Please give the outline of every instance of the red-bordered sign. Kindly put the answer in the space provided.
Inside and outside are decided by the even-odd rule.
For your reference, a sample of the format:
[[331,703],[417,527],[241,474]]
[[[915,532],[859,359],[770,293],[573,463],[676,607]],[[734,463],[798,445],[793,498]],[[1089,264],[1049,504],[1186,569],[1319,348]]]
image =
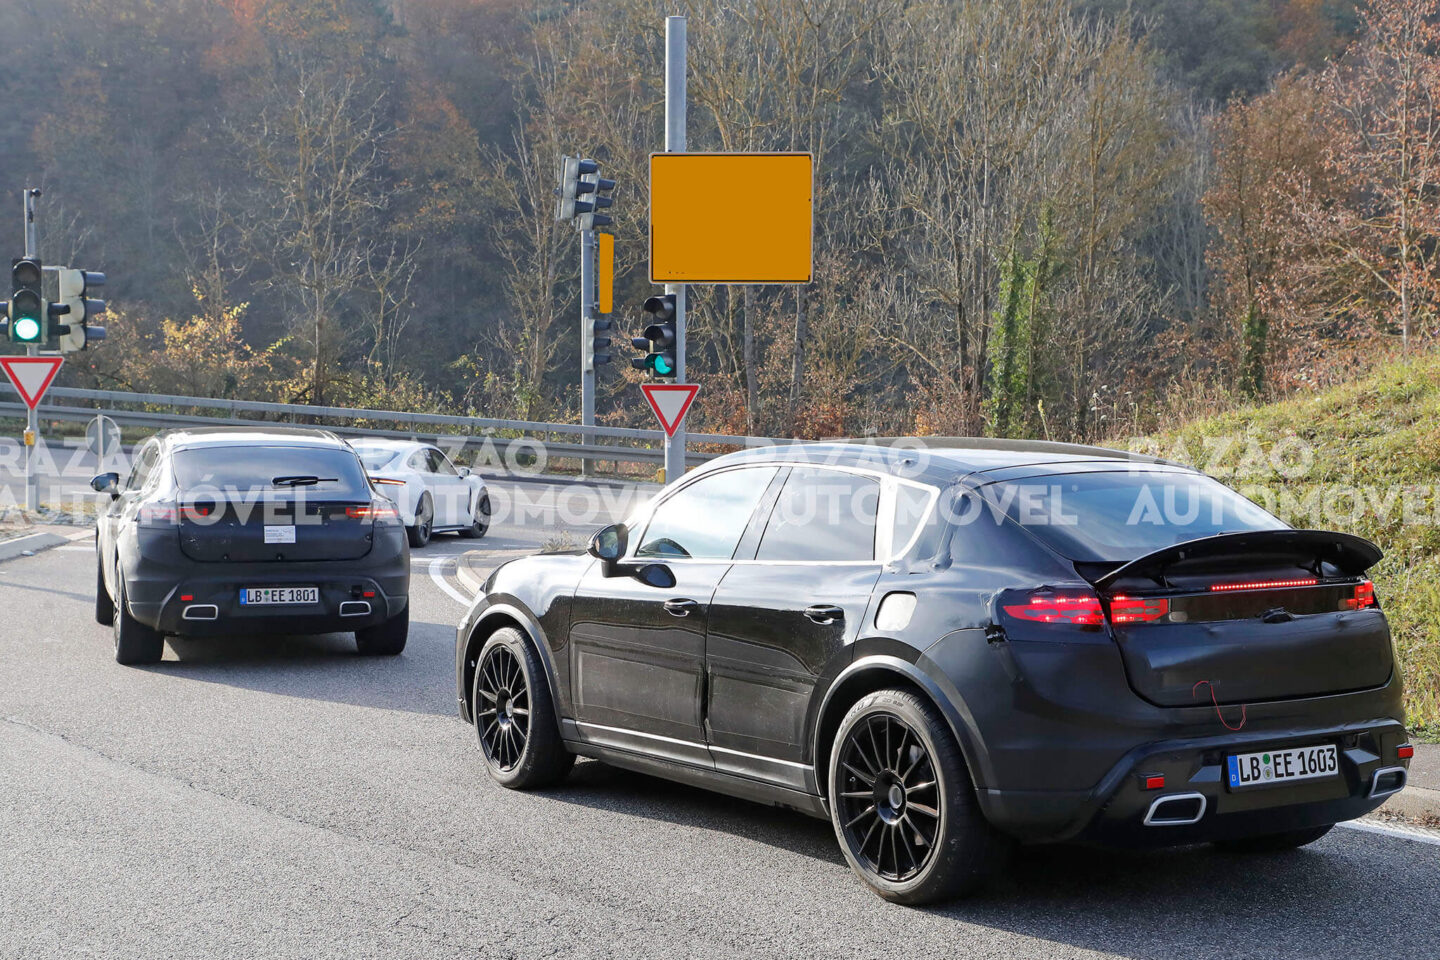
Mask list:
[[672,437],[683,421],[699,389],[699,385],[689,384],[647,384],[642,386],[646,399],[668,437]]
[[32,410],[36,408],[51,385],[64,361],[62,357],[9,357],[0,359],[0,365],[28,408]]

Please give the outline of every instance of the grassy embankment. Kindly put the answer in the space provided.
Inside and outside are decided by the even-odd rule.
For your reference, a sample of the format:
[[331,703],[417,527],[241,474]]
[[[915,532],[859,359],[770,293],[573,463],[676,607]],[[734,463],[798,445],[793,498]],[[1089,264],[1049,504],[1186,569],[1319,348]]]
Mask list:
[[1409,721],[1418,737],[1440,740],[1440,356],[1428,355],[1410,361],[1382,366],[1352,383],[1275,403],[1246,407],[1191,422],[1149,440],[1162,455],[1192,463],[1254,498],[1297,527],[1343,530],[1374,540],[1385,552],[1385,559],[1371,571],[1381,603],[1389,616],[1404,677]]

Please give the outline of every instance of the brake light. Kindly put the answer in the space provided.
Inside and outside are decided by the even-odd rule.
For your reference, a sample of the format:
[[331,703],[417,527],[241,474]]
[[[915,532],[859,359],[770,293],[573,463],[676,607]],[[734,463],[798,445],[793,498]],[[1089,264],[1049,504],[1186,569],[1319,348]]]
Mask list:
[[1363,609],[1375,606],[1376,602],[1373,583],[1367,579],[1354,586],[1353,596],[1344,600],[1344,608],[1353,610],[1358,609]]
[[1030,597],[1027,603],[1007,605],[1003,607],[1006,613],[1019,619],[1048,623],[1062,623],[1076,625],[1101,625],[1104,621],[1100,600],[1094,595],[1070,595],[1036,594]]
[[372,476],[370,479],[372,483],[379,484],[405,486],[406,480],[384,477],[376,477]]
[[1145,622],[1152,622],[1163,618],[1168,615],[1170,608],[1169,600],[1165,598],[1141,598],[1116,595],[1110,600],[1110,613],[1112,623],[1119,624]]
[[185,505],[178,507],[172,502],[144,503],[137,515],[137,520],[141,525],[156,526],[173,524],[182,519],[194,522],[210,517],[212,510],[210,506]]
[[1314,586],[1319,582],[1316,578],[1301,578],[1299,579],[1257,581],[1217,584],[1212,584],[1209,589],[1213,592],[1219,592],[1292,588]]

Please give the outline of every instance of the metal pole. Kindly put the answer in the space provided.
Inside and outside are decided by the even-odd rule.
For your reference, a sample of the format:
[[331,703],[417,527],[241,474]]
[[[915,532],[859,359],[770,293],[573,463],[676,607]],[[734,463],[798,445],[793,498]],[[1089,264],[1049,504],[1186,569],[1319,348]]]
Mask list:
[[[593,426],[595,422],[595,402],[596,380],[593,345],[594,303],[596,296],[596,251],[598,244],[594,230],[582,230],[580,234],[581,240],[581,288],[580,303],[582,370],[581,376],[582,400],[582,425]],[[581,458],[581,476],[588,476],[592,462],[587,458]]]
[[[687,24],[685,16],[671,16],[666,19],[665,88],[665,152],[682,152],[686,150],[686,123],[687,99],[686,86]],[[675,384],[686,383],[686,287],[682,284],[668,284],[665,292],[675,295],[676,361]],[[665,478],[667,483],[680,479],[685,471],[686,430],[683,422],[665,443]]]
[[[27,421],[25,470],[26,486],[26,512],[38,512],[38,486],[36,474],[36,444],[38,440],[38,412],[32,407],[28,412]],[[27,187],[24,191],[24,237],[26,257],[38,257],[38,239],[35,212],[35,201],[41,194],[41,190]],[[37,357],[39,352],[39,344],[28,344],[26,356]]]

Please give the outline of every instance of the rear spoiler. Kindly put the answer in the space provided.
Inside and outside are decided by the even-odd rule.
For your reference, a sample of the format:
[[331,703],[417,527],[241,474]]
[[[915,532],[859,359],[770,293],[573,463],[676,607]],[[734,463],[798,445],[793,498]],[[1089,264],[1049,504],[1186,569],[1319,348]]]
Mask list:
[[1156,577],[1167,567],[1181,561],[1228,556],[1243,557],[1247,555],[1289,553],[1301,559],[1332,564],[1348,576],[1359,575],[1379,561],[1384,554],[1374,543],[1354,535],[1323,531],[1282,529],[1223,534],[1180,543],[1128,562],[1093,580],[1094,586],[1104,589],[1120,579],[1130,577]]

